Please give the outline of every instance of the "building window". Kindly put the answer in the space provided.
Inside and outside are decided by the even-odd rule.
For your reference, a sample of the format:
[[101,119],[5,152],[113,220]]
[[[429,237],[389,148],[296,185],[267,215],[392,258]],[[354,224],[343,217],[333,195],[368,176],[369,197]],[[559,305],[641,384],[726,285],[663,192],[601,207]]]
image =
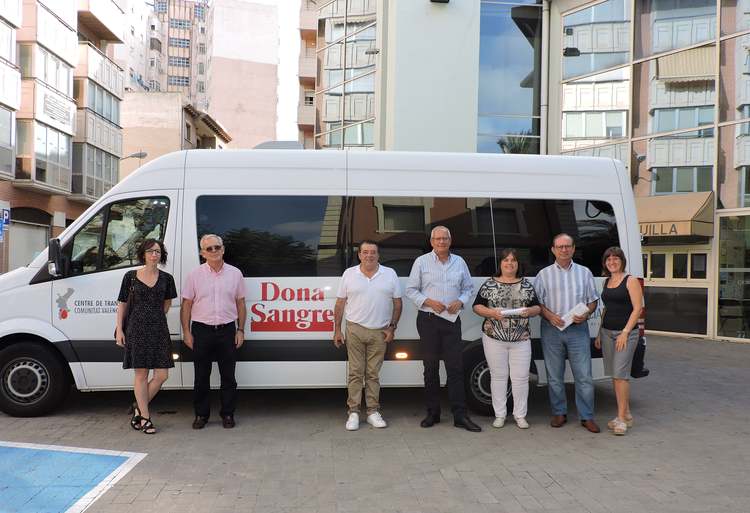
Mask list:
[[167,1],[165,0],[157,0],[155,3],[155,9],[156,13],[167,13]]
[[87,96],[87,107],[91,110],[114,124],[119,125],[120,119],[120,100],[102,87],[92,81],[87,80],[88,87]]
[[199,62],[198,65],[198,74],[200,75],[204,75],[205,73],[205,65],[203,62]]
[[200,93],[205,93],[205,83],[202,81],[198,81],[197,84],[197,91]]
[[656,195],[682,193],[708,191],[712,190],[712,166],[685,166],[683,167],[658,167],[652,168],[653,175],[652,188],[652,193]]
[[189,39],[179,38],[174,38],[170,37],[169,40],[169,46],[173,47],[184,48],[189,48],[190,46],[190,41]]
[[15,30],[10,26],[6,24],[0,19],[0,59],[3,59],[11,63],[15,61]]
[[69,191],[71,186],[71,169],[72,165],[71,150],[71,137],[50,127],[39,123],[35,123],[35,138],[34,143],[35,165],[35,179],[40,182]]
[[0,106],[0,173],[9,177],[13,177],[14,173],[14,162],[15,158],[14,154],[13,135],[13,112]]
[[168,76],[168,85],[179,86],[189,86],[189,77],[183,76]]
[[198,53],[201,54],[206,54],[206,47],[205,43],[199,43],[198,48]]
[[185,123],[185,140],[190,141],[192,141],[191,135],[191,127],[189,123]]
[[383,218],[384,224],[383,228],[385,232],[416,232],[423,233],[425,230],[425,216],[424,207],[420,206],[405,206],[383,205]]
[[119,158],[89,144],[75,143],[73,149],[73,178],[72,193],[84,195],[97,199],[114,186],[119,180]]
[[666,255],[662,253],[650,253],[650,269],[648,274],[649,278],[665,278],[666,274]]
[[191,24],[190,20],[182,19],[171,18],[169,21],[169,27],[177,29],[187,29],[191,28]]
[[194,6],[194,17],[200,20],[204,20],[205,16],[206,8],[206,4],[196,3]]
[[[712,125],[714,120],[714,105],[707,106],[685,107],[658,109],[654,109],[654,128],[653,132],[666,132],[674,130],[684,129],[697,127],[705,125]],[[697,133],[680,134],[684,136],[695,137],[713,137],[713,128],[698,130]]]
[[[38,79],[69,97],[71,96],[72,90],[72,68],[64,62],[54,55],[37,45],[36,61],[35,66],[35,75]],[[21,66],[26,68],[30,70],[30,66]],[[24,57],[22,51],[22,58]]]
[[[530,5],[520,8],[495,2],[482,2],[480,8],[480,27],[477,136],[477,153],[539,153],[541,119],[540,115],[542,12],[541,6]],[[519,30],[519,26],[525,27],[524,31]]]
[[563,16],[563,36],[562,40],[563,78],[568,78],[609,68],[627,62],[629,54],[629,40],[631,5],[630,0],[608,0]]
[[304,105],[307,106],[313,106],[314,104],[314,91],[312,90],[305,90],[304,93]]
[[149,80],[149,89],[152,91],[160,91],[160,83],[156,80]]
[[172,66],[185,67],[190,67],[190,59],[187,57],[168,56],[168,64]]
[[206,27],[204,26],[200,26],[199,30],[201,34],[205,34],[206,32]]
[[605,139],[620,138],[624,136],[627,132],[626,126],[627,122],[627,111],[596,111],[592,112],[563,112],[563,138],[566,140],[578,138],[581,139]]
[[707,278],[707,253],[692,253],[690,256],[690,279],[699,279],[703,280]]

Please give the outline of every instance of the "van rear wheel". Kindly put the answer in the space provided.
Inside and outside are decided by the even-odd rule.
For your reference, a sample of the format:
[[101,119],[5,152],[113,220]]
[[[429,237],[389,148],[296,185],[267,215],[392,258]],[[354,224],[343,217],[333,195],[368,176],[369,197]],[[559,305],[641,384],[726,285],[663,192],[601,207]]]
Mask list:
[[63,363],[53,350],[38,343],[25,342],[11,345],[0,351],[0,410],[10,415],[20,417],[29,417],[40,416],[50,412],[60,406],[70,389],[70,381]]
[[[487,416],[494,416],[494,411],[492,405],[490,370],[481,346],[464,354],[464,382],[466,394],[467,404],[471,409],[479,414]],[[513,402],[511,390],[511,384],[509,379],[507,389],[506,408],[510,415],[513,410]]]

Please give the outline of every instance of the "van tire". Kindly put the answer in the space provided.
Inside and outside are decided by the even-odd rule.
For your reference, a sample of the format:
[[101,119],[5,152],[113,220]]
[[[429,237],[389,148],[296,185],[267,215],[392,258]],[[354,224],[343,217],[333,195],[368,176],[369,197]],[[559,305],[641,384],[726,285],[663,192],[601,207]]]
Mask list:
[[[492,406],[490,384],[490,371],[481,345],[476,345],[465,352],[463,356],[464,362],[464,383],[466,395],[467,405],[473,411],[481,415],[488,416],[494,416],[494,411]],[[508,383],[506,402],[506,408],[509,413],[513,412],[513,403],[510,379]]]
[[61,405],[70,390],[70,379],[65,365],[51,347],[36,342],[21,342],[9,346],[0,351],[0,410],[11,416],[22,417],[33,417],[47,414]]

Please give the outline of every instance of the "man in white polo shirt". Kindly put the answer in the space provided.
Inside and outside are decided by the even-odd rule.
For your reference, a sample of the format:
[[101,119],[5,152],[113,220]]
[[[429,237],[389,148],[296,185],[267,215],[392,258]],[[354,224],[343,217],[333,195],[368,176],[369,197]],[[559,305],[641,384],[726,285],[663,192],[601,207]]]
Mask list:
[[[337,348],[346,343],[349,364],[347,405],[349,414],[345,428],[351,431],[359,429],[359,416],[363,385],[365,390],[367,422],[378,429],[387,426],[379,411],[379,374],[385,355],[387,343],[391,342],[402,311],[401,288],[394,269],[380,265],[377,243],[365,239],[359,246],[358,256],[361,263],[346,270],[341,279],[335,306],[335,328],[333,341]],[[342,321],[346,317],[346,337],[342,331]]]

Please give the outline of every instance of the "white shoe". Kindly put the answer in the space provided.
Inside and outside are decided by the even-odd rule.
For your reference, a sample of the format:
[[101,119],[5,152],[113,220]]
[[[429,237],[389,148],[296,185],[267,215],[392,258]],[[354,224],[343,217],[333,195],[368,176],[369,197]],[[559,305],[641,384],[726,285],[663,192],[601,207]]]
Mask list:
[[517,417],[519,418],[515,418],[516,423],[519,429],[527,429],[531,426],[529,424],[524,417]]
[[496,417],[492,424],[493,428],[501,428],[504,426],[505,422],[505,417]]
[[354,431],[359,429],[359,413],[350,413],[345,426],[348,431]]
[[368,424],[369,424],[376,428],[384,428],[388,426],[385,420],[384,420],[379,412],[374,412],[368,415],[366,420]]
[[621,436],[626,434],[628,428],[626,422],[622,421],[619,419],[615,419],[613,429],[613,434]]

